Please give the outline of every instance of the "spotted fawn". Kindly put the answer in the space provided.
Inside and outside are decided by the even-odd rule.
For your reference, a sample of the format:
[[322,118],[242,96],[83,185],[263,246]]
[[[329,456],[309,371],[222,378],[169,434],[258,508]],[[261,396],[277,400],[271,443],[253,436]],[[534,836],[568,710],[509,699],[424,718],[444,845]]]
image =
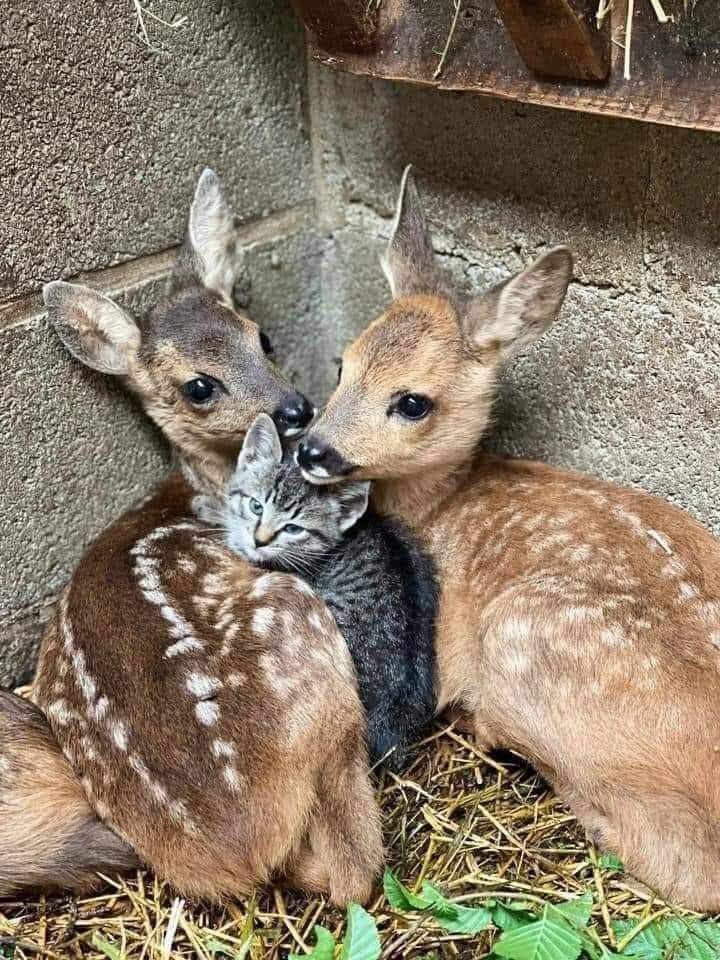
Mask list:
[[313,414],[309,402],[285,381],[269,356],[269,341],[230,298],[237,263],[235,223],[216,176],[207,170],[198,183],[184,244],[166,297],[147,320],[137,320],[109,298],[83,287],[55,281],[44,292],[50,321],[69,350],[84,364],[122,379],[172,443],[183,465],[144,504],[124,515],[88,549],[63,595],[43,641],[34,688],[35,709],[4,695],[0,702],[0,894],[36,886],[87,889],[96,884],[95,872],[146,864],[183,893],[211,897],[246,893],[255,885],[275,878],[328,894],[336,902],[367,899],[383,858],[380,827],[363,744],[364,719],[350,656],[330,612],[305,583],[291,574],[262,572],[230,552],[191,512],[192,495],[220,489],[235,460],[245,431],[262,410],[272,415],[282,435],[298,434]]
[[395,300],[344,353],[339,386],[298,452],[306,477],[322,484],[342,478],[374,479],[373,500],[377,510],[400,518],[423,538],[437,565],[442,594],[437,641],[442,705],[455,704],[470,713],[482,748],[506,747],[525,755],[554,786],[598,845],[619,854],[629,870],[667,897],[715,913],[720,904],[720,545],[704,528],[676,508],[648,494],[534,462],[499,458],[475,451],[489,421],[500,365],[547,330],[560,310],[572,272],[571,256],[563,248],[548,251],[519,275],[481,296],[466,298],[454,292],[437,266],[416,189],[407,170],[384,266]]

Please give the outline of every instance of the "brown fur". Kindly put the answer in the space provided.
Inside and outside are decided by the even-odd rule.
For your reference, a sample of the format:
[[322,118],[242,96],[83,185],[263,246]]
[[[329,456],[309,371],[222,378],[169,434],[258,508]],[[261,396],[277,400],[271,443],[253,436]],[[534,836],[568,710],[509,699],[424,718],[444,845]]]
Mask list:
[[[326,889],[337,902],[368,896],[382,857],[377,816],[362,747],[363,718],[348,650],[325,606],[292,575],[264,574],[228,552],[207,528],[188,519],[190,491],[177,478],[164,485],[153,501],[116,523],[84,556],[60,609],[58,638],[46,640],[34,690],[96,811],[160,874],[185,893],[201,895],[239,894],[281,872],[302,853],[305,872],[322,868]],[[169,656],[165,653],[174,640],[160,603],[143,604],[143,577],[157,583],[174,615],[192,626],[192,635],[204,648]],[[193,712],[200,701],[210,703],[218,716],[207,726]],[[252,625],[256,611],[276,611],[266,631]],[[107,610],[121,602],[123,614],[109,619]],[[205,691],[196,685],[210,680],[214,687]]]
[[[181,453],[185,474],[172,476],[146,504],[120,518],[87,552],[62,598],[59,613],[43,640],[34,693],[70,766],[62,758],[48,731],[35,745],[20,776],[0,782],[0,832],[17,829],[31,852],[57,849],[68,836],[73,842],[51,857],[44,875],[18,853],[7,863],[6,888],[23,888],[31,879],[51,888],[86,879],[84,854],[73,840],[81,814],[89,830],[107,836],[111,827],[121,851],[129,844],[142,860],[184,893],[215,897],[240,894],[276,875],[327,893],[336,902],[367,899],[383,858],[380,823],[367,769],[361,708],[349,653],[327,608],[299,579],[282,573],[265,577],[225,549],[212,531],[199,525],[191,512],[192,495],[221,485],[248,427],[258,414],[299,398],[262,351],[257,326],[230,307],[229,213],[215,177],[202,177],[191,213],[187,241],[167,299],[140,327],[115,303],[85,288],[55,282],[45,289],[50,318],[67,347],[86,364],[121,376]],[[183,397],[182,383],[201,374],[217,377],[226,387],[209,404],[197,407]],[[0,757],[14,750],[21,733],[0,728]],[[27,790],[34,772],[45,765],[49,781],[43,791]],[[112,849],[97,865],[107,871],[124,866]]]
[[[401,517],[424,536],[438,566],[442,592],[438,639],[441,707],[453,703],[474,714],[477,735],[486,748],[505,746],[526,755],[554,785],[598,844],[618,853],[632,872],[666,896],[702,910],[720,910],[720,544],[706,530],[676,508],[649,495],[536,463],[472,455],[488,421],[491,390],[501,358],[545,328],[557,313],[569,275],[559,254],[552,254],[486,299],[465,303],[422,296],[422,288],[408,291],[346,351],[342,380],[307,442],[330,444],[363,478],[378,478],[373,490],[377,508]],[[387,398],[399,389],[429,394],[436,405],[422,423],[387,422]],[[401,340],[403,347],[400,359],[387,346]],[[496,342],[497,355],[475,351]],[[415,317],[420,336],[411,335]]]
[[98,820],[84,796],[77,778],[61,752],[44,717],[35,706],[9,693],[0,692],[0,849],[0,897],[35,889],[86,892],[100,883],[96,872],[101,869],[120,873],[137,866],[137,859],[130,848]]

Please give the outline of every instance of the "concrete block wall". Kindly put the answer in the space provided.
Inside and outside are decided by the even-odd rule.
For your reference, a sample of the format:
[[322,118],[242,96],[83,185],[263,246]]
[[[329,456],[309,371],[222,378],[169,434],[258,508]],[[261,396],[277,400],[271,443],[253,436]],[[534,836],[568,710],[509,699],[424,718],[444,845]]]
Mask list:
[[144,6],[167,21],[187,18],[175,29],[145,17],[152,49],[138,39],[132,3],[87,5],[77,0],[51,5],[22,0],[5,11],[0,32],[0,343],[3,403],[0,407],[0,467],[4,489],[0,504],[0,686],[10,686],[27,678],[32,668],[34,647],[58,593],[89,541],[158,479],[168,467],[168,450],[153,428],[116,384],[79,366],[62,349],[43,317],[39,290],[48,279],[79,277],[141,312],[149,308],[163,286],[182,235],[197,175],[206,164],[217,170],[238,215],[245,242],[243,281],[250,294],[250,312],[267,327],[290,368],[310,390],[315,344],[297,332],[319,320],[319,242],[312,224],[313,192],[312,160],[306,119],[304,37],[284,0],[228,2],[213,0],[152,0]]
[[671,498],[720,533],[720,481],[717,467],[720,286],[720,137],[346,77],[305,61],[304,38],[286,0],[146,0],[150,10],[168,21],[187,18],[177,29],[146,18],[151,48],[137,38],[133,5],[68,3],[51,7],[18,0],[0,26],[0,210],[0,356],[2,360],[0,544],[0,685],[10,686],[29,676],[35,643],[57,595],[89,540],[161,476],[170,463],[166,447],[129,398],[113,383],[81,368],[64,353],[43,319],[39,290],[48,279],[79,277],[142,313],[153,303],[172,264],[198,172],[209,164],[222,176],[245,236],[242,275],[253,315],[267,328],[296,383],[320,402],[334,386],[336,360],[345,345],[389,300],[377,259],[389,230],[400,174],[406,162],[414,162],[442,261],[459,283],[477,291],[517,270],[548,245],[568,243],[577,257],[577,275],[561,319],[541,344],[513,364],[503,380],[492,446],[644,487]]

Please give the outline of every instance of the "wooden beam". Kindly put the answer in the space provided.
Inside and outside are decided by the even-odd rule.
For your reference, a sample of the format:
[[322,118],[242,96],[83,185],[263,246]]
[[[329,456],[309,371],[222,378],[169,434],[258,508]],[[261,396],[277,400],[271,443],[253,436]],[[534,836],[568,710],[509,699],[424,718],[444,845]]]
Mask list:
[[597,9],[597,0],[496,0],[496,6],[521,58],[530,70],[541,75],[584,81],[602,81],[607,79],[610,71],[609,15],[599,30],[596,25],[594,16]]
[[341,52],[366,52],[374,49],[376,37],[378,4],[370,0],[291,0],[296,12],[315,41],[322,47]]

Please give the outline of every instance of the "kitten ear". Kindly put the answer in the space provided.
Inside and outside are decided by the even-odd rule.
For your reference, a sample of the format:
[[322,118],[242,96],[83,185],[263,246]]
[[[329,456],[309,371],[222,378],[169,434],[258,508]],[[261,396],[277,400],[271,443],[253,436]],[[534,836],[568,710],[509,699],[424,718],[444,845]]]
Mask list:
[[368,505],[370,486],[370,481],[358,481],[343,484],[336,494],[338,498],[340,510],[339,529],[343,533],[352,527],[366,512]]
[[282,460],[283,454],[281,442],[275,425],[271,417],[264,413],[260,413],[246,434],[238,459],[236,469],[242,469],[259,464],[279,466]]

